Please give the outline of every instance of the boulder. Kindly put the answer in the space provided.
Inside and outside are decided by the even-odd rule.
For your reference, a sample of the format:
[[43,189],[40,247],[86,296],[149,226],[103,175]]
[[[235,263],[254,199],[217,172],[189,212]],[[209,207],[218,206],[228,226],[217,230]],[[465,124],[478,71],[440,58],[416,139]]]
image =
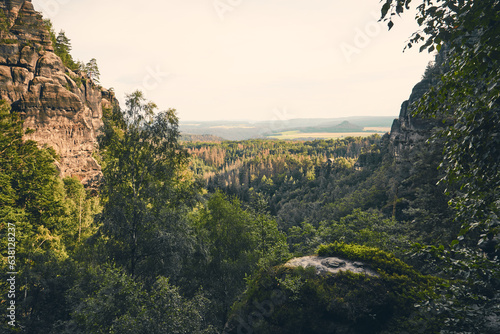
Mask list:
[[344,271],[372,276],[379,276],[376,272],[370,269],[368,265],[362,262],[349,260],[336,257],[324,257],[314,255],[291,259],[284,266],[294,268],[300,267],[305,268],[313,267],[317,269],[317,274],[338,273]]
[[248,333],[265,334],[294,333],[315,334],[326,333],[349,334],[430,333],[438,331],[439,319],[423,318],[419,316],[419,310],[414,305],[424,301],[427,295],[440,283],[439,279],[421,274],[391,254],[369,247],[339,243],[320,246],[317,255],[292,259],[285,264],[261,271],[253,276],[243,296],[233,305],[231,314],[223,332],[227,334]]

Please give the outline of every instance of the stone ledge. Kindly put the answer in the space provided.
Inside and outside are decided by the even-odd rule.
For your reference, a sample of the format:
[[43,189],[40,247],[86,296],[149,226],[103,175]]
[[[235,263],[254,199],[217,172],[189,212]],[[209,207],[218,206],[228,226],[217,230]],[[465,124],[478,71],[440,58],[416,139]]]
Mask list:
[[336,257],[322,257],[312,255],[314,256],[307,256],[293,259],[287,262],[285,266],[294,268],[299,267],[307,268],[310,267],[315,267],[317,274],[336,273],[344,271],[349,271],[354,273],[363,274],[370,276],[379,277],[380,275],[363,262],[346,260]]

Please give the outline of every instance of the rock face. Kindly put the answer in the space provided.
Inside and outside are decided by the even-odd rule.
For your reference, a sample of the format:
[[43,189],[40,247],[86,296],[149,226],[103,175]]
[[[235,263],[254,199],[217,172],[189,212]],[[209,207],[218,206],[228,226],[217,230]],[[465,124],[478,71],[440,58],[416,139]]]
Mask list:
[[358,261],[352,261],[335,257],[323,257],[312,255],[314,256],[307,256],[293,259],[287,262],[285,266],[294,268],[299,267],[307,268],[310,267],[314,267],[318,275],[329,273],[337,273],[345,271],[349,271],[353,273],[369,275],[378,277],[379,275],[366,264]]
[[429,138],[431,134],[431,130],[439,124],[438,121],[429,119],[423,119],[419,117],[412,116],[413,110],[413,103],[416,102],[428,91],[432,84],[431,79],[425,79],[415,85],[408,100],[403,102],[401,108],[399,118],[394,120],[391,130],[390,136],[390,140],[392,144],[394,156],[397,158],[401,156],[403,152],[411,150],[417,144]]
[[0,98],[11,103],[13,112],[19,112],[24,120],[25,127],[36,130],[27,139],[35,140],[41,145],[52,146],[61,157],[57,164],[62,177],[71,176],[79,178],[84,184],[92,186],[96,184],[101,174],[100,166],[91,155],[96,148],[98,131],[102,124],[102,106],[110,107],[116,100],[113,94],[103,90],[95,84],[83,73],[75,73],[65,67],[61,59],[54,53],[49,31],[44,23],[41,15],[35,11],[31,2],[22,0],[1,0],[0,5],[1,34],[0,45]]

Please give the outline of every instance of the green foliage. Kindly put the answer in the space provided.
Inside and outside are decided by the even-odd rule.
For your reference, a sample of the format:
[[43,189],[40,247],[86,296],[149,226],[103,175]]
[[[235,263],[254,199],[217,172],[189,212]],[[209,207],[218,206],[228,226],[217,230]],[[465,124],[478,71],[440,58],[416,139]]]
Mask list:
[[86,72],[92,81],[99,83],[100,75],[99,69],[97,64],[97,60],[93,57],[88,63],[83,66],[82,65],[82,70]]
[[407,160],[407,164],[400,164],[395,171],[396,176],[397,188],[395,183],[397,201],[395,210],[397,218],[408,222],[408,236],[412,241],[431,245],[448,244],[455,240],[460,230],[460,223],[455,220],[455,213],[448,203],[451,199],[450,195],[445,194],[446,186],[438,182],[444,175],[443,170],[438,168],[443,158],[442,145],[438,140],[431,143],[421,143],[405,155],[404,159]]
[[208,203],[195,216],[196,232],[199,239],[198,261],[194,262],[193,272],[198,273],[194,275],[200,280],[199,285],[203,286],[206,291],[214,297],[215,303],[214,313],[219,322],[218,327],[222,328],[227,320],[227,314],[231,305],[244,288],[244,278],[253,273],[259,266],[264,268],[281,262],[289,257],[284,235],[278,231],[276,222],[268,216],[247,210],[243,210],[238,200],[234,198],[229,201],[221,192],[217,192],[210,197]]
[[[451,125],[447,127],[439,134],[444,140],[445,159],[441,165],[446,173],[442,180],[460,190],[453,192],[454,198],[452,202],[459,213],[459,218],[464,224],[464,232],[477,228],[484,233],[481,239],[485,241],[499,233],[498,215],[500,214],[500,207],[497,200],[500,188],[499,157],[500,140],[497,135],[500,129],[500,119],[498,115],[499,106],[496,100],[500,95],[500,91],[493,88],[489,82],[498,80],[489,73],[494,72],[499,64],[488,64],[487,73],[481,73],[474,65],[463,61],[464,54],[450,56],[450,71],[444,74],[440,83],[425,96],[419,106],[419,112],[424,115],[434,115],[441,113],[453,120]],[[455,71],[454,68],[461,68],[461,71]],[[494,98],[488,95],[499,94]]]
[[[72,75],[70,74],[71,79],[75,82],[78,87],[82,88],[83,86],[83,80],[81,76],[77,75]],[[68,90],[70,90],[69,88]]]
[[188,207],[193,203],[198,190],[190,174],[186,170],[187,153],[178,144],[178,120],[174,109],[154,114],[155,104],[145,101],[141,92],[137,91],[128,96],[127,103],[126,118],[118,113],[111,114],[111,119],[105,122],[104,137],[100,140],[103,145],[103,169],[104,181],[101,191],[103,203],[102,224],[101,233],[107,237],[107,245],[111,258],[125,267],[130,274],[151,276],[173,274],[181,268],[179,255],[188,252],[188,226],[183,214]]
[[[418,6],[417,22],[424,27],[425,36],[416,32],[412,37],[409,46],[423,41],[422,49],[432,51],[435,47],[445,54],[443,67],[446,68],[440,79],[418,104],[418,114],[434,117],[438,116],[451,120],[451,124],[444,129],[440,135],[444,140],[444,161],[442,165],[446,172],[443,180],[460,188],[453,201],[459,212],[459,217],[464,225],[464,233],[471,229],[479,228],[483,233],[481,240],[485,241],[492,238],[499,233],[500,226],[498,220],[500,211],[497,199],[500,186],[500,139],[498,135],[500,129],[499,106],[500,97],[499,76],[499,40],[500,32],[498,24],[500,9],[500,3],[492,0],[477,2],[475,1],[427,1]],[[382,16],[388,18],[389,10],[401,13],[409,6],[410,0],[402,1],[390,5],[392,1],[387,1],[382,10]]]
[[[196,144],[196,149],[190,151],[208,164],[227,169],[227,174],[220,173],[209,180],[208,187],[214,184],[228,194],[235,194],[245,203],[251,205],[253,194],[261,196],[266,210],[276,217],[281,229],[287,232],[289,244],[295,254],[306,254],[314,251],[319,244],[337,241],[353,242],[381,248],[393,252],[402,253],[410,242],[451,242],[456,236],[458,224],[452,224],[453,213],[448,207],[449,197],[443,196],[444,186],[435,186],[443,174],[437,170],[441,157],[438,145],[418,147],[406,158],[409,164],[396,164],[389,152],[389,143],[386,137],[379,142],[365,142],[358,148],[351,147],[358,141],[348,138],[345,143],[334,141],[296,142],[254,141]],[[337,151],[338,157],[327,162],[318,158],[327,155],[332,149]],[[354,160],[340,155],[360,154],[356,166],[361,165],[363,170],[353,168]],[[200,174],[206,173],[206,166],[201,169],[196,158],[190,166]],[[222,164],[230,156],[242,160],[231,167]],[[247,155],[255,159],[256,165],[242,163]],[[262,149],[255,154],[265,153],[260,160],[251,154],[256,147]],[[301,152],[314,154],[301,164]],[[282,155],[286,156],[284,162],[280,161]]]
[[500,309],[500,298],[498,294],[500,278],[500,269],[497,261],[488,259],[482,251],[462,247],[455,249],[448,249],[443,246],[424,246],[416,244],[413,257],[420,263],[425,263],[424,270],[436,273],[451,279],[436,291],[437,296],[417,306],[426,314],[438,314],[443,320],[443,327],[450,333],[459,333],[465,331],[472,333],[496,333],[498,329],[498,313]]
[[403,275],[414,278],[421,277],[419,273],[393,255],[376,248],[353,244],[348,244],[341,242],[335,242],[328,245],[322,245],[319,247],[317,252],[319,256],[332,257],[340,257],[355,261],[361,261],[369,264],[380,273],[386,273],[390,275]]
[[424,299],[427,294],[431,294],[437,282],[434,278],[423,276],[393,256],[376,249],[353,245],[337,244],[323,247],[322,252],[326,254],[351,255],[356,259],[364,259],[371,260],[372,268],[377,268],[375,263],[381,263],[387,270],[380,270],[381,275],[377,277],[349,272],[341,272],[337,274],[318,275],[314,268],[292,268],[281,266],[262,271],[251,280],[241,301],[235,303],[226,333],[236,333],[250,330],[257,333],[331,333],[337,331],[348,333],[393,333],[397,332],[418,333],[422,330],[433,333],[437,328],[437,319],[431,318],[423,319],[413,305]]
[[[103,141],[104,170],[107,183],[102,191],[104,211],[98,220],[92,219],[100,209],[98,198],[91,196],[78,180],[72,178],[60,179],[53,161],[57,158],[53,149],[40,149],[35,142],[22,140],[26,132],[17,113],[11,113],[8,104],[1,102],[0,107],[0,232],[3,258],[1,288],[6,288],[7,258],[7,223],[16,226],[16,268],[18,272],[16,284],[17,322],[26,333],[81,333],[96,332],[135,333],[140,332],[213,333],[202,312],[209,303],[201,294],[194,294],[190,300],[184,299],[173,285],[159,275],[165,273],[173,277],[182,269],[178,264],[187,259],[191,243],[186,213],[197,189],[185,167],[186,155],[175,142],[177,137],[175,116],[172,111],[166,114],[159,114],[150,121],[143,117],[134,117],[134,122],[127,122],[118,110],[107,111]],[[118,257],[123,249],[129,249],[126,231],[119,220],[112,226],[113,213],[133,211],[138,208],[135,222],[138,226],[137,233],[138,274],[132,275],[113,269],[100,270],[100,265],[107,261],[126,267],[132,254],[125,251],[125,257]],[[151,155],[151,159],[127,160],[133,154],[121,145],[126,144],[129,150]],[[129,186],[134,187],[139,195],[129,201],[120,202],[128,194]],[[138,178],[147,174],[148,178],[130,185],[127,177]],[[125,171],[122,179],[111,179],[121,171]],[[104,224],[98,232],[97,222]],[[4,321],[2,329],[10,329]],[[145,167],[140,162],[151,163]],[[138,97],[135,102],[143,101]]]
[[298,256],[313,253],[320,244],[330,243],[335,241],[359,244],[372,247],[376,247],[387,251],[396,252],[400,252],[408,247],[409,241],[407,235],[409,227],[408,224],[385,218],[381,213],[374,210],[364,211],[356,208],[352,213],[342,218],[338,221],[322,221],[317,228],[308,223],[304,223],[300,226],[294,226],[288,230],[287,236],[292,252]]
[[3,274],[0,286],[3,292],[6,284],[4,274],[11,271],[7,266],[7,239],[8,227],[15,226],[16,265],[15,269],[18,273],[17,280],[17,301],[20,306],[17,321],[25,328],[40,327],[40,332],[44,332],[56,318],[64,316],[64,312],[46,312],[55,304],[63,304],[64,287],[69,283],[56,275],[67,273],[61,265],[84,239],[92,233],[93,216],[99,209],[96,200],[87,194],[80,182],[74,179],[61,180],[55,167],[54,162],[57,157],[53,149],[46,148],[40,149],[34,141],[24,140],[23,136],[31,131],[25,130],[18,113],[10,112],[10,106],[2,100],[0,105],[0,244],[2,255],[1,269]]
[[75,243],[81,244],[85,240],[97,232],[97,227],[94,222],[94,216],[100,212],[101,208],[98,197],[91,195],[90,191],[87,191],[79,180],[75,178],[68,178],[63,179],[64,185],[68,206],[69,215],[72,221],[78,222],[78,229],[76,230],[68,231],[67,235],[71,235],[71,240]]
[[[23,137],[26,132],[23,128],[23,123],[20,119],[18,114],[10,112],[10,106],[2,100],[0,104],[0,181],[2,185],[0,195],[1,206],[0,217],[2,223],[2,236],[6,235],[7,223],[15,224],[22,238],[18,240],[17,252],[22,253],[28,253],[48,251],[54,251],[65,257],[65,248],[60,242],[60,237],[67,227],[64,220],[64,191],[61,181],[57,179],[57,171],[53,163],[56,157],[55,152],[51,149],[39,149],[34,141],[24,141]],[[6,237],[1,239],[2,243],[6,241]]]
[[[191,163],[192,170],[207,179],[207,188],[211,191],[220,189],[229,194],[236,195],[244,202],[249,202],[253,192],[262,194],[268,203],[268,211],[277,217],[281,228],[286,230],[305,221],[317,227],[320,221],[327,219],[338,219],[351,212],[356,207],[368,208],[375,206],[382,208],[385,200],[384,195],[386,187],[383,172],[369,180],[372,171],[381,164],[383,154],[382,141],[379,136],[364,138],[348,138],[336,140],[318,140],[311,142],[295,142],[252,140],[254,141],[213,143],[187,143],[188,147],[193,156]],[[363,159],[365,168],[361,173],[353,168],[356,158],[373,154],[377,159]],[[357,185],[366,180],[372,184]],[[351,198],[346,195],[354,191]]]
[[8,30],[9,26],[7,18],[4,13],[3,9],[0,9],[0,31],[2,34]]
[[73,308],[71,320],[57,324],[54,330],[58,333],[171,333],[214,333],[209,329],[203,329],[203,313],[207,302],[202,296],[198,296],[188,301],[180,295],[178,289],[170,284],[168,279],[159,276],[150,288],[143,285],[119,269],[104,267],[91,268],[91,267],[76,281],[68,295],[69,299],[73,304]]
[[1,40],[1,43],[4,44],[17,44],[18,42],[18,40],[14,39],[5,39]]
[[[210,143],[204,145],[197,143],[196,149],[191,151],[209,164],[228,171],[224,174],[220,173],[209,180],[208,185],[215,184],[229,194],[237,194],[248,207],[257,208],[277,216],[280,228],[286,232],[289,245],[295,255],[310,255],[320,244],[343,241],[383,249],[405,257],[411,242],[451,242],[457,233],[456,224],[452,224],[453,213],[448,207],[448,197],[443,196],[444,186],[436,187],[436,183],[444,174],[437,169],[441,157],[438,144],[423,147],[417,146],[406,158],[409,164],[396,164],[389,152],[389,143],[386,139],[360,147],[356,166],[362,166],[362,170],[354,170],[353,161],[346,152],[327,163],[320,159],[300,159],[308,144],[260,141],[256,143],[251,141],[218,144]],[[408,322],[400,321],[393,328],[407,328],[429,316],[423,308],[415,311],[412,320]],[[316,144],[314,155],[325,156],[331,142],[325,141]],[[207,168],[194,159],[192,168],[200,174],[207,173]],[[225,162],[229,156],[234,156],[242,161],[230,167]],[[265,154],[259,159],[252,155],[253,147],[260,147]],[[280,151],[288,154],[285,164],[280,163]],[[282,284],[295,286],[296,279],[283,280]],[[414,264],[422,268],[424,263],[412,258]],[[251,164],[244,165],[247,154],[251,157]],[[251,184],[246,191],[244,184]],[[305,322],[310,325],[308,320],[298,317]],[[310,174],[314,168],[314,179]],[[422,293],[418,298],[426,299]],[[267,146],[274,149],[267,152]],[[306,162],[301,164],[293,161]]]
[[67,37],[64,31],[62,30],[56,35],[51,21],[47,19],[48,20],[44,20],[44,23],[47,28],[49,32],[52,44],[54,48],[54,53],[61,58],[62,61],[65,66],[73,71],[80,70],[81,68],[80,62],[75,61],[70,53],[72,48],[71,44],[71,40]]
[[[456,221],[463,226],[457,239],[452,243],[453,251],[448,251],[441,247],[441,261],[445,262],[440,269],[446,268],[447,274],[459,273],[468,280],[474,279],[474,284],[454,284],[450,289],[451,293],[444,292],[439,300],[432,301],[434,307],[447,315],[446,328],[449,332],[464,331],[477,333],[496,332],[495,323],[498,316],[486,310],[497,310],[500,304],[496,294],[485,297],[485,292],[479,293],[471,286],[497,286],[491,278],[498,272],[498,254],[500,226],[498,218],[500,214],[499,190],[500,186],[500,139],[497,135],[500,131],[500,90],[499,83],[500,28],[498,24],[500,16],[500,4],[497,0],[474,1],[458,1],[454,0],[421,2],[417,7],[417,23],[424,28],[412,35],[408,47],[422,42],[421,50],[438,51],[435,69],[430,75],[435,77],[435,83],[416,105],[416,115],[444,119],[444,128],[432,140],[442,145],[444,154],[440,168],[445,171],[440,182],[448,188],[444,191],[451,197],[450,203],[456,212]],[[390,15],[402,13],[409,8],[410,0],[387,1],[382,8],[382,17],[390,21]],[[478,244],[495,263],[490,263],[477,248]]]

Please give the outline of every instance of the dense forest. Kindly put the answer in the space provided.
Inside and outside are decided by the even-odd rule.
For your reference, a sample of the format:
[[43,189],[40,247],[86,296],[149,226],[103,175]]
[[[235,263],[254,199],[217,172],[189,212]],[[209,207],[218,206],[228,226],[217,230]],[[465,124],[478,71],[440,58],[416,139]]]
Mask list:
[[[425,35],[417,33],[409,40],[408,48],[422,42],[422,50],[438,51],[435,62],[430,64],[423,77],[429,88],[410,107],[412,119],[429,123],[421,140],[396,144],[390,134],[329,140],[297,141],[264,140],[224,141],[217,137],[181,135],[176,110],[161,111],[139,91],[127,95],[126,104],[105,109],[96,159],[103,170],[99,187],[85,187],[77,178],[60,176],[55,164],[59,158],[54,149],[23,138],[32,131],[25,128],[21,116],[2,100],[0,106],[0,222],[2,313],[1,332],[10,333],[447,333],[496,333],[500,332],[499,198],[500,182],[499,49],[499,1],[425,1],[418,7],[417,22],[425,28]],[[318,274],[315,269],[283,265],[293,258],[316,255],[351,260],[356,267],[369,266],[371,275],[346,271],[335,274]],[[99,73],[94,60],[85,66],[71,59],[69,39],[51,34],[59,56],[97,80]],[[404,15],[411,0],[383,1],[382,17],[392,29],[394,15]]]
[[[411,221],[413,234],[412,242],[450,243],[458,231],[454,228],[443,187],[435,187],[440,175],[436,163],[439,159],[439,153],[430,149],[402,165],[394,160],[388,134],[383,137],[375,135],[367,138],[352,137],[336,140],[318,140],[311,142],[291,142],[258,140],[239,142],[224,142],[216,144],[194,142],[184,144],[191,156],[190,169],[202,179],[209,193],[220,190],[239,199],[247,207],[265,212],[276,218],[280,230],[287,233],[293,252],[311,253],[323,242],[342,240],[365,243],[379,247],[389,247],[392,252],[396,250],[397,240],[409,242],[408,235]],[[423,229],[426,224],[432,226],[425,234]],[[364,229],[373,236],[368,234],[361,236],[359,232]],[[348,226],[350,221],[356,221],[357,226]],[[321,229],[324,239],[317,234]],[[306,247],[303,243],[307,243],[315,241]],[[383,226],[375,227],[379,222]],[[404,170],[411,166],[411,171]],[[296,245],[293,240],[300,241]]]

